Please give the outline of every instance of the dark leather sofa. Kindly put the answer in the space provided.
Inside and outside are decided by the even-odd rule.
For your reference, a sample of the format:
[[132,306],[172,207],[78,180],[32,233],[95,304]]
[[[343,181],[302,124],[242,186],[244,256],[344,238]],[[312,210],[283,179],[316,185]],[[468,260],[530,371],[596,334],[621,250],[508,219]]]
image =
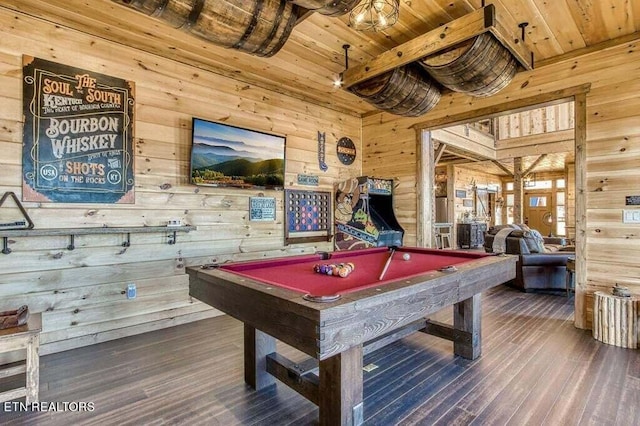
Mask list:
[[[541,290],[566,290],[566,266],[568,257],[575,255],[573,247],[566,245],[566,240],[562,238],[543,237],[538,233],[534,237],[535,230],[531,230],[523,225],[519,225],[520,229],[515,229],[506,237],[505,246],[505,253],[519,255],[515,280],[509,284],[524,291]],[[506,225],[489,228],[485,235],[484,248],[486,252],[494,252],[494,239],[499,230],[510,226]]]

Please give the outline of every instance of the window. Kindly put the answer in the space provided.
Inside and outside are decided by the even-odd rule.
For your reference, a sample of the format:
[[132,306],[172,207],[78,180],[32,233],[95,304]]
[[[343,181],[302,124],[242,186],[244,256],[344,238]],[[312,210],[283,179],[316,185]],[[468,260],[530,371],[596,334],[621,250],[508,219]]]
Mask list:
[[532,180],[528,181],[525,181],[524,184],[525,188],[530,189],[551,189],[553,184],[553,180],[543,180],[541,181]]
[[566,236],[566,220],[565,197],[565,192],[558,191],[556,194],[556,232],[558,236]]
[[509,224],[513,224],[514,216],[514,200],[515,202],[514,194],[507,194],[506,197],[506,223]]
[[547,205],[547,197],[545,196],[531,196],[529,199],[529,207],[546,207]]

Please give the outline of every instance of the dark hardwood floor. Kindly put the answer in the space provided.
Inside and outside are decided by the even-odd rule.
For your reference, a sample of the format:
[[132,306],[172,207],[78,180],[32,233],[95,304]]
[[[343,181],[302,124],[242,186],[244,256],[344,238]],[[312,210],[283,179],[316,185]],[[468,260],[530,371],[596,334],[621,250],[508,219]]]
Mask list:
[[[367,356],[363,364],[376,364],[378,368],[364,374],[364,412],[366,425],[450,425],[454,424],[509,425],[640,425],[640,351],[607,346],[593,339],[590,333],[573,327],[573,299],[551,294],[527,294],[501,286],[483,295],[483,355],[474,361],[453,357],[451,343],[432,336],[417,333]],[[251,391],[243,382],[242,359],[242,325],[234,319],[225,316],[177,327],[42,357],[40,399],[49,402],[94,402],[93,412],[52,412],[26,413],[4,412],[0,404],[0,424],[5,425],[215,425],[304,425],[317,423],[317,408],[281,383],[262,392]],[[303,359],[303,355],[279,343],[279,348],[290,358]],[[438,320],[449,320],[449,309],[436,315]]]

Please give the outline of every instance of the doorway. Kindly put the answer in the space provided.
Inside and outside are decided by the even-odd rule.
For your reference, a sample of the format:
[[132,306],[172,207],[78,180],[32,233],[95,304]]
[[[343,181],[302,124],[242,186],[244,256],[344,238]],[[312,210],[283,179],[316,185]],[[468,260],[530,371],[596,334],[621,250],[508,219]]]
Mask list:
[[572,213],[576,219],[575,224],[576,267],[575,276],[576,285],[575,302],[575,327],[585,328],[587,317],[585,284],[586,276],[585,248],[586,244],[586,228],[585,224],[586,200],[585,192],[586,180],[586,118],[587,94],[590,89],[590,84],[586,84],[515,100],[498,105],[490,105],[430,119],[413,125],[419,145],[417,187],[418,208],[417,213],[417,244],[423,245],[431,240],[434,222],[433,178],[435,166],[434,145],[430,135],[433,130],[469,122],[483,118],[492,118],[502,114],[523,111],[539,105],[548,106],[570,101],[575,102],[574,119],[574,133],[572,143],[575,156],[575,182],[575,209]]

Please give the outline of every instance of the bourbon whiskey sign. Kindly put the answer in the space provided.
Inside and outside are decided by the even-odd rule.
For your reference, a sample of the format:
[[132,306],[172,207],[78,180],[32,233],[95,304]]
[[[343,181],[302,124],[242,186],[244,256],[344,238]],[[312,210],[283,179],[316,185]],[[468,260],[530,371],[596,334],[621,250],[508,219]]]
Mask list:
[[134,104],[134,83],[124,80],[32,57],[23,56],[23,110],[25,119],[23,138],[23,201],[85,203],[134,203],[133,136]]

